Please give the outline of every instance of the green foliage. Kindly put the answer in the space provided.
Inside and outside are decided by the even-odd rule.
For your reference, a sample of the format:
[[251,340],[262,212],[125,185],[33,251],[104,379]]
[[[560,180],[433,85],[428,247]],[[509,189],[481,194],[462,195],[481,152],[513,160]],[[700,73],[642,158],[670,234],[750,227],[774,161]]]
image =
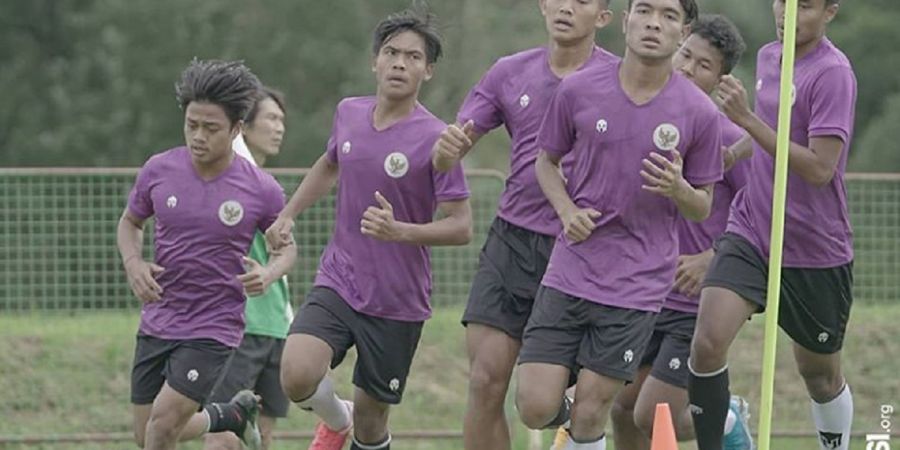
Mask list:
[[[0,160],[4,166],[138,166],[151,154],[181,143],[181,113],[174,102],[173,83],[191,57],[245,60],[264,81],[287,92],[289,105],[288,131],[283,154],[272,161],[279,166],[310,165],[321,152],[328,135],[334,104],[344,96],[371,94],[374,88],[369,68],[371,31],[379,19],[410,4],[409,0],[343,0],[339,1],[249,0],[156,0],[148,3],[119,0],[7,0],[0,3],[0,86],[5,101],[0,102]],[[546,38],[537,0],[432,0],[431,7],[440,17],[446,42],[446,57],[438,65],[436,77],[425,87],[421,101],[445,120],[451,121],[465,93],[499,56],[544,43]],[[886,109],[885,98],[900,91],[900,54],[893,25],[900,20],[900,5],[892,0],[873,0],[865,2],[846,2],[828,34],[852,58],[859,79],[858,134],[862,142],[873,118]],[[706,12],[724,12],[739,25],[750,47],[736,73],[745,83],[753,81],[756,48],[775,37],[770,3],[739,0],[708,0],[702,4]],[[477,165],[505,168],[505,137],[495,132],[471,163]],[[614,52],[622,53],[621,16],[625,1],[611,3],[617,18],[597,36],[599,42]],[[856,145],[852,162],[891,154],[888,147],[858,149]],[[878,166],[880,170],[900,170],[900,164]]]

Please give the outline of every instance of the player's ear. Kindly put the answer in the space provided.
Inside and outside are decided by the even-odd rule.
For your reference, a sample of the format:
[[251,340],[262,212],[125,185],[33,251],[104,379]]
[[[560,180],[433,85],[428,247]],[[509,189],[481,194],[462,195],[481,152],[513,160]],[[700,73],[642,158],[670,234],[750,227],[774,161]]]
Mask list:
[[237,120],[239,121],[235,122],[230,131],[230,134],[231,140],[234,140],[238,135],[241,131],[241,130],[244,126],[244,121],[242,120]]
[[423,79],[424,81],[428,81],[433,77],[434,71],[434,63],[428,63],[425,68],[425,71]]
[[833,20],[838,12],[840,7],[840,3],[834,3],[827,6],[826,9],[825,21],[827,25]]

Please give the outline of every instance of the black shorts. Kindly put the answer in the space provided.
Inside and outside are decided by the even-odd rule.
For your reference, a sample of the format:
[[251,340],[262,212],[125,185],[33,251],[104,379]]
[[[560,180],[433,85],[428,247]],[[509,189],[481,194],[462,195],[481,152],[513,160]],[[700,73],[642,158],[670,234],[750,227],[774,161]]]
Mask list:
[[650,374],[655,378],[673,386],[686,389],[689,376],[687,363],[690,353],[691,343],[696,323],[696,314],[664,309],[657,316],[656,322],[652,336],[646,349],[640,365],[643,367],[652,366]]
[[375,399],[390,404],[400,404],[410,368],[421,334],[423,322],[407,322],[376,317],[356,312],[333,290],[322,287],[314,287],[309,292],[305,303],[300,307],[290,328],[290,334],[306,334],[314,336],[328,343],[334,353],[331,367],[335,368],[342,362],[348,349],[354,344],[357,348],[357,360],[354,370],[353,383]]
[[574,373],[583,368],[608,377],[629,382],[633,379],[653,331],[656,313],[606,306],[571,296],[543,285],[539,291],[531,317],[525,330],[518,363],[545,363],[563,365]]
[[498,217],[492,224],[479,258],[479,266],[474,276],[466,309],[461,320],[464,325],[475,323],[489,326],[502,331],[516,339],[521,339],[533,306],[534,300],[548,263],[554,244],[555,238],[528,230],[512,224]]
[[[779,316],[779,325],[795,342],[811,352],[830,355],[841,350],[852,303],[852,262],[844,265],[830,268],[782,268]],[[764,311],[766,302],[768,263],[749,241],[737,234],[727,233],[716,241],[714,257],[704,283],[704,287],[719,287],[731,290],[746,300],[757,305],[760,312]]]
[[227,371],[219,383],[215,387],[210,399],[215,402],[227,402],[240,391],[247,389],[251,390],[261,397],[261,414],[270,417],[281,418],[286,417],[291,403],[283,391],[280,381],[280,364],[285,340],[274,337],[250,334],[245,334],[241,343],[234,355]]
[[235,350],[216,341],[208,339],[188,340],[168,340],[137,334],[131,383],[131,400],[133,404],[140,405],[152,404],[165,382],[177,392],[202,405],[208,400],[213,389],[227,369],[228,363]]

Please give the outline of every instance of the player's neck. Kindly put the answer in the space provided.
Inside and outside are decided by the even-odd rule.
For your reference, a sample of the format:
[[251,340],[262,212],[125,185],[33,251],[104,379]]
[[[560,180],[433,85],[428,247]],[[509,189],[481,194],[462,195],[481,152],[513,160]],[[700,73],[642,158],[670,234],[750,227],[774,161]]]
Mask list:
[[641,58],[627,51],[619,68],[619,81],[623,90],[633,102],[640,105],[649,102],[665,87],[672,75],[673,70],[670,59],[653,59]]
[[199,163],[192,158],[192,164],[198,176],[205,181],[209,181],[214,179],[226,171],[231,164],[236,154],[232,151],[225,156],[209,163]]
[[372,119],[374,128],[379,131],[385,129],[409,116],[416,107],[417,99],[416,94],[402,99],[393,99],[382,95],[378,95],[377,100]]
[[795,57],[797,60],[801,59],[807,55],[815,50],[822,42],[826,35],[823,34],[812,40],[806,43],[796,46]]
[[267,156],[264,152],[260,151],[248,146],[248,148],[252,157],[256,163],[258,167],[264,167],[266,163]]
[[561,78],[579,69],[591,57],[595,44],[592,38],[580,41],[573,45],[563,45],[558,42],[551,39],[548,46],[549,50],[549,65],[552,72],[557,76]]

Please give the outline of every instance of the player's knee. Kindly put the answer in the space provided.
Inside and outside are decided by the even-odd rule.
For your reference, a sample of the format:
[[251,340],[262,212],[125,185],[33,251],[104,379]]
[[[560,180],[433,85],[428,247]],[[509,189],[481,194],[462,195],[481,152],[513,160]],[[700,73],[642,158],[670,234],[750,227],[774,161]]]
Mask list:
[[571,417],[573,423],[578,422],[580,429],[592,429],[600,427],[603,424],[605,416],[611,408],[613,402],[613,398],[601,398],[592,398],[587,400],[581,399],[576,400],[572,405]]
[[690,357],[691,367],[694,371],[703,373],[710,372],[720,369],[724,362],[724,357],[727,353],[726,344],[716,337],[711,333],[706,333],[697,331],[694,336],[691,345],[691,355]]
[[636,427],[646,436],[651,436],[653,427],[654,415],[655,411],[651,411],[646,408],[639,408],[633,411],[632,418]]
[[503,403],[508,388],[509,380],[505,372],[496,368],[489,364],[481,364],[474,362],[471,368],[469,376],[469,384],[470,398],[474,399],[481,403]]
[[283,391],[291,401],[296,402],[306,399],[315,393],[318,385],[322,378],[322,375],[299,364],[282,364],[280,375],[280,380]]
[[610,412],[610,417],[616,427],[622,424],[626,424],[634,420],[633,416],[634,412],[632,408],[617,398],[613,403]]
[[841,372],[830,367],[818,367],[807,365],[801,365],[798,367],[801,377],[803,378],[809,394],[815,401],[825,402],[831,400],[838,394],[843,386],[844,382]]
[[532,390],[520,388],[517,392],[516,401],[517,410],[521,420],[529,429],[543,429],[556,417],[560,409],[562,398],[550,398]]
[[173,442],[177,441],[179,430],[178,416],[174,412],[166,411],[155,411],[151,415],[147,425],[147,434],[151,434],[156,442]]

